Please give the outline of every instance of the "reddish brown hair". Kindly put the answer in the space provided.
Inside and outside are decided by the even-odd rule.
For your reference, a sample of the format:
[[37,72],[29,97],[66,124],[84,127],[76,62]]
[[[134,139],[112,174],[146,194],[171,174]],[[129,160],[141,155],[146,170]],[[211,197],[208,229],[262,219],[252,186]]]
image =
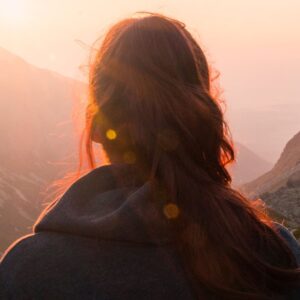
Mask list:
[[[218,99],[214,96],[210,71],[205,55],[196,41],[181,22],[159,15],[151,15],[123,20],[112,27],[107,34],[91,66],[90,75],[90,99],[87,111],[86,136],[86,148],[91,167],[95,167],[92,145],[92,140],[101,142],[111,162],[123,160],[128,163],[133,163],[146,175],[148,180],[158,182],[165,190],[173,206],[173,211],[167,212],[178,228],[177,246],[182,262],[197,298],[204,299],[206,291],[216,295],[220,299],[272,299],[291,284],[299,284],[299,271],[292,253],[276,231],[268,217],[258,210],[246,199],[230,186],[231,178],[225,166],[234,160],[234,152],[228,131]],[[107,138],[108,129],[113,135]]]

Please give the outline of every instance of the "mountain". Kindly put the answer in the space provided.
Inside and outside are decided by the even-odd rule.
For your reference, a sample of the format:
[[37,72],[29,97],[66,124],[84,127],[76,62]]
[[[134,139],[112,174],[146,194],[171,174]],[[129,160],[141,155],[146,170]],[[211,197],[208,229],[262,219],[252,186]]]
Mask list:
[[42,202],[45,197],[43,193],[48,185],[67,171],[72,169],[75,163],[77,144],[72,123],[73,108],[76,99],[75,94],[80,94],[83,90],[84,85],[69,78],[64,77],[56,73],[34,67],[23,60],[0,47],[0,139],[1,143],[0,154],[0,252],[4,249],[14,240],[24,234],[29,232],[32,225],[42,208]]
[[[74,137],[72,129],[72,112],[75,96],[75,89],[80,85],[73,80],[62,76],[56,73],[34,67],[21,59],[5,50],[0,48],[0,64],[2,72],[0,72],[0,133],[1,141],[4,146],[0,148],[1,167],[13,168],[22,173],[31,170],[32,164],[36,165],[45,160],[50,163],[70,154],[70,150],[74,148]],[[36,158],[36,162],[32,160],[32,156]],[[67,137],[67,144],[65,138]]]
[[233,182],[235,186],[239,186],[254,179],[268,171],[272,168],[272,164],[265,160],[243,145],[239,143],[235,143],[236,153],[236,162],[229,170],[232,172]]
[[[77,159],[78,144],[76,131],[73,124],[78,124],[78,117],[81,113],[78,104],[84,96],[85,88],[84,84],[50,71],[38,68],[26,62],[21,58],[0,47],[0,139],[1,143],[0,152],[0,253],[11,243],[16,239],[30,232],[33,224],[42,209],[45,202],[49,202],[55,196],[46,188],[56,179],[60,178],[69,171],[74,170]],[[238,152],[237,164],[232,169],[234,181],[238,184],[255,178],[269,169],[270,165],[247,148],[238,144],[237,148]]]
[[268,172],[249,183],[245,184],[242,189],[246,194],[253,198],[258,197],[262,198],[265,202],[270,210],[274,212],[278,215],[280,220],[285,220],[290,227],[298,230],[299,238],[300,236],[300,132],[298,132],[286,145],[279,159],[273,168]]
[[286,145],[279,159],[271,170],[254,180],[248,183],[243,186],[243,191],[247,193],[250,196],[255,196],[260,195],[266,192],[273,192],[277,190],[282,187],[286,186],[287,182],[293,178],[300,169],[300,132],[298,132]]

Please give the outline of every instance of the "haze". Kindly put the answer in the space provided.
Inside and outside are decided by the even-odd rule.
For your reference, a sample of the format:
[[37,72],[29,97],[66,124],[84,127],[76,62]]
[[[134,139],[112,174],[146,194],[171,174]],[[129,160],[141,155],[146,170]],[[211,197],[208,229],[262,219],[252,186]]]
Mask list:
[[87,80],[82,67],[88,63],[89,47],[84,45],[90,45],[105,32],[110,25],[121,18],[126,17],[137,11],[156,11],[184,21],[205,50],[211,63],[221,74],[221,84],[228,109],[228,118],[235,138],[266,159],[273,162],[277,159],[285,144],[300,128],[300,87],[299,83],[300,63],[300,23],[299,18],[300,0],[254,0],[250,1],[230,0],[177,1],[135,0],[127,1],[115,0],[111,1],[55,0],[50,1],[28,0],[0,0],[0,46],[22,57],[34,65],[56,71],[67,76]]

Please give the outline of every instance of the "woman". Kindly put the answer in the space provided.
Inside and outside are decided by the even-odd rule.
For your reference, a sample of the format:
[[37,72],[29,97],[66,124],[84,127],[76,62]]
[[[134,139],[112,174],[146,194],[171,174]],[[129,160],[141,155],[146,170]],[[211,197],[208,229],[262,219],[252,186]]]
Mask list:
[[[231,178],[225,166],[234,160],[234,152],[212,82],[210,71],[204,53],[182,23],[159,15],[147,15],[143,17],[123,20],[109,30],[92,64],[90,74],[90,97],[86,118],[86,148],[92,171],[75,182],[60,199],[49,206],[35,225],[34,233],[18,241],[7,251],[0,268],[1,299],[300,299],[299,286],[299,245],[284,227],[274,223],[251,203],[230,186]],[[96,168],[91,142],[101,143],[111,164]]]

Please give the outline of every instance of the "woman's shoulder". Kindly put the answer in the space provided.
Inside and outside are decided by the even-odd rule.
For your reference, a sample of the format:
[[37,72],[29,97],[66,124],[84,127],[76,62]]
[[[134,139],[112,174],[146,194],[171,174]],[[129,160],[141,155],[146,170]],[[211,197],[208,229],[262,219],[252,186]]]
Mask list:
[[[20,238],[13,243],[7,248],[2,257],[0,262],[0,271],[2,271],[3,267],[12,260],[15,260],[16,258],[20,258],[20,262],[17,262],[20,264],[25,260],[22,258],[26,258],[26,255],[32,253],[32,248],[37,244],[34,242],[36,239],[36,235],[34,234],[30,234]],[[23,254],[20,257],[19,254]]]
[[300,267],[300,244],[296,239],[292,233],[283,225],[278,223],[274,223],[275,227],[275,228],[280,235],[285,241],[293,253],[296,258],[298,264]]
[[14,283],[16,282],[15,279],[18,278],[18,282],[26,281],[27,275],[25,270],[30,271],[29,267],[28,262],[32,256],[36,238],[34,234],[32,234],[23,237],[14,242],[10,247],[6,250],[1,259],[0,266],[0,299],[8,299],[11,291],[17,288]]
[[8,269],[10,274],[14,272],[20,272],[30,266],[41,265],[41,261],[46,264],[50,262],[46,258],[50,259],[54,256],[58,258],[65,255],[69,248],[74,248],[75,245],[84,245],[88,243],[86,240],[92,242],[92,239],[55,232],[39,232],[27,235],[15,241],[4,253],[0,262],[0,274],[5,273]]
[[[0,299],[42,299],[46,294],[49,299],[76,299],[137,299],[161,299],[162,295],[168,295],[162,299],[192,299],[179,263],[170,251],[169,247],[159,247],[147,246],[130,242],[109,240],[99,240],[88,237],[80,237],[69,234],[64,234],[42,232],[22,238],[10,247],[4,256],[0,264]],[[136,286],[142,276],[144,278],[143,282]]]
[[[55,276],[61,279],[71,274],[65,274],[67,269],[71,266],[71,259],[74,263],[78,260],[79,254],[83,257],[91,257],[91,253],[87,253],[86,249],[95,248],[93,239],[49,232],[41,232],[25,236],[13,243],[5,252],[0,263],[0,299],[9,299],[11,294],[18,299],[24,299],[22,295],[28,293],[28,299],[34,298],[31,293],[33,293],[32,286],[38,286],[44,289],[48,287],[50,279]],[[79,261],[77,264],[80,265]]]
[[0,274],[1,278],[5,277],[6,278],[12,277],[18,273],[19,274],[24,270],[30,265],[35,262],[39,254],[47,255],[47,243],[49,243],[49,238],[47,234],[35,234],[37,233],[24,236],[17,240],[7,248],[2,257],[0,263]]

